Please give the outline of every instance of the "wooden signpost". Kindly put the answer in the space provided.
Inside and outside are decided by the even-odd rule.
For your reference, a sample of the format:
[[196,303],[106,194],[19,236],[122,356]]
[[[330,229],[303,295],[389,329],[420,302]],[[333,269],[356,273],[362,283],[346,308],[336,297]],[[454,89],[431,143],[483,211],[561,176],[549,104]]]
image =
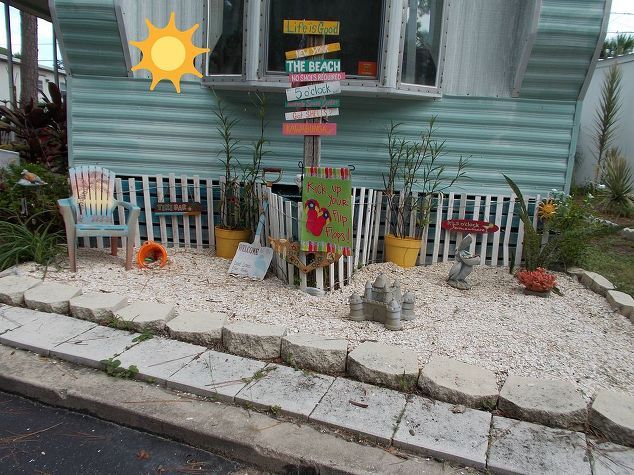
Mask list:
[[318,55],[333,52],[340,51],[341,49],[340,43],[332,43],[326,44],[313,46],[306,48],[286,52],[285,56],[287,60],[291,60],[296,59]]

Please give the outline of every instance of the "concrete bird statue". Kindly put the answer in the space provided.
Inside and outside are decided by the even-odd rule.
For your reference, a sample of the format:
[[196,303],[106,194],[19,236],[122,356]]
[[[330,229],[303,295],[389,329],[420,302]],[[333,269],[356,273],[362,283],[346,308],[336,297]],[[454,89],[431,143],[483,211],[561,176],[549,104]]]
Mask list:
[[448,278],[448,284],[453,287],[462,290],[467,290],[472,287],[466,282],[466,278],[472,271],[474,266],[480,264],[480,256],[473,255],[468,251],[473,239],[470,233],[462,239],[462,241],[456,246],[455,257],[455,263],[450,270]]
[[39,176],[25,169],[21,173],[22,178],[17,183],[23,186],[37,186],[46,185],[48,182],[43,181]]

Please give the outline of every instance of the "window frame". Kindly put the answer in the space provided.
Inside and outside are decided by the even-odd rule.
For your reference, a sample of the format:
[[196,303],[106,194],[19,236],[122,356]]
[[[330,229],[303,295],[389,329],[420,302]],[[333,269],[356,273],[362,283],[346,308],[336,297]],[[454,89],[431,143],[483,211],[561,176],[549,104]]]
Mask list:
[[[377,77],[365,79],[360,77],[341,80],[342,94],[379,97],[412,98],[437,98],[442,96],[442,75],[445,59],[449,3],[443,0],[438,61],[435,86],[430,86],[405,83],[401,81],[405,37],[407,0],[383,0],[383,10],[380,39],[378,49],[378,66]],[[241,74],[209,74],[208,54],[205,54],[204,75],[202,79],[202,86],[223,89],[283,91],[289,87],[287,74],[282,72],[278,73],[268,71],[269,20],[270,4],[271,0],[244,0],[243,33],[243,57]],[[209,29],[205,18],[204,36],[209,46]],[[211,4],[206,0],[205,13],[209,19]]]

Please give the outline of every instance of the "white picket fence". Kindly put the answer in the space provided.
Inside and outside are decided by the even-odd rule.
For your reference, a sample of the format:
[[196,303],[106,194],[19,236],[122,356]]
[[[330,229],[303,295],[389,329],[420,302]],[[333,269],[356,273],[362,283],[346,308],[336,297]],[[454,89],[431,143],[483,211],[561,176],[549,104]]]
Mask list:
[[[201,249],[214,247],[214,223],[219,220],[220,181],[208,178],[179,176],[170,174],[124,178],[118,177],[115,182],[116,198],[140,206],[141,210],[135,246],[146,240],[154,240],[166,246]],[[440,228],[444,219],[470,219],[487,221],[497,224],[499,231],[492,234],[476,234],[469,250],[482,256],[482,265],[507,266],[512,262],[521,263],[524,226],[515,210],[517,198],[513,195],[477,195],[451,192],[434,198],[429,224],[424,228],[418,264],[422,265],[453,260],[456,243],[462,239],[462,233],[450,232]],[[361,187],[352,190],[353,216],[353,251],[351,256],[342,258],[334,264],[305,274],[276,254],[271,269],[281,280],[302,288],[313,287],[327,291],[347,286],[355,270],[372,263],[382,262],[383,248],[383,237],[389,229],[389,214],[387,200],[382,191]],[[262,196],[268,196],[269,206],[266,223],[267,245],[269,237],[299,240],[299,225],[303,211],[302,203],[290,200],[263,187]],[[192,200],[202,204],[202,214],[198,216],[157,216],[152,213],[157,201],[178,202]],[[106,238],[83,238],[83,247],[110,247]],[[542,198],[538,195],[527,198],[534,225],[537,225],[537,204]],[[126,211],[120,206],[115,214],[115,222],[121,222]],[[410,233],[414,232],[415,223],[410,221]]]

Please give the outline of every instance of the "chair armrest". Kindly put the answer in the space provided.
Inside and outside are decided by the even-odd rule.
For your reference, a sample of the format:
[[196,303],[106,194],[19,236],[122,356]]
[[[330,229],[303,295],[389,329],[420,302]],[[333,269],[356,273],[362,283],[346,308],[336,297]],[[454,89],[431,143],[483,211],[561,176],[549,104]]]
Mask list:
[[136,210],[140,212],[140,207],[124,201],[120,201],[116,200],[115,202],[115,206],[121,206],[129,211],[134,211]]
[[126,224],[130,229],[131,235],[130,233],[129,237],[134,237],[134,233],[138,220],[140,213],[140,207],[127,202],[117,200],[116,203],[117,206],[121,206],[129,211],[127,220]]
[[59,210],[65,222],[69,219],[69,222],[73,224],[77,222],[75,201],[72,197],[70,198],[58,199],[57,203],[58,203]]

